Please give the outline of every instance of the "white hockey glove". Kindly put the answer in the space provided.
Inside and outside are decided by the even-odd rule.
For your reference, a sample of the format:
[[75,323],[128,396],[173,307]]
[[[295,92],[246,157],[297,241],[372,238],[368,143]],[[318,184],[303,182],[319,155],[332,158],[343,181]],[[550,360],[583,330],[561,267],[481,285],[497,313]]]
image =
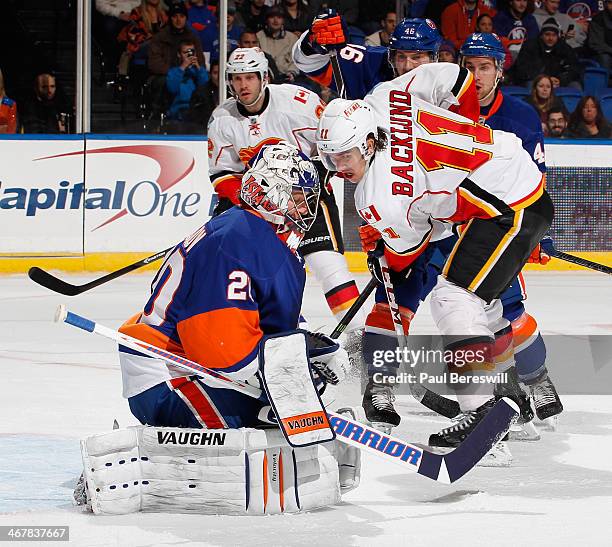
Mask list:
[[307,332],[308,353],[310,363],[331,385],[336,385],[346,377],[350,369],[350,365],[348,353],[336,342],[329,337],[321,333]]

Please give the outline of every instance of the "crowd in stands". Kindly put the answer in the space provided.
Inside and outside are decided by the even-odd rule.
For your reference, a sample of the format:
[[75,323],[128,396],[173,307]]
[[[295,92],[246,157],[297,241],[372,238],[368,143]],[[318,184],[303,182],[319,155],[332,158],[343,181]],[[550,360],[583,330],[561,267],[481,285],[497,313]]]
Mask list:
[[[499,35],[506,50],[503,85],[520,86],[525,100],[538,112],[546,135],[555,137],[610,138],[610,129],[596,93],[584,88],[584,67],[594,67],[612,72],[612,0],[411,0],[409,17],[427,17],[437,24],[444,39],[439,54],[439,61],[459,63],[458,52],[465,39],[473,32],[494,32]],[[118,82],[140,89],[146,94],[150,117],[161,120],[157,130],[169,133],[205,133],[208,119],[219,98],[219,33],[218,0],[92,0],[95,6],[94,37]],[[327,7],[337,9],[348,26],[351,42],[363,46],[386,46],[398,20],[395,0],[229,0],[227,9],[228,53],[237,47],[261,47],[270,62],[271,81],[275,83],[295,83],[315,89],[326,100],[334,97],[329,89],[322,89],[299,72],[292,59],[291,50],[298,37],[309,28],[314,17]],[[32,83],[32,97],[18,105],[5,95],[3,78],[0,71],[0,132],[62,133],[68,131],[73,108],[57,86],[53,73],[37,74]],[[562,97],[567,87],[575,90],[581,98],[569,108]],[[612,79],[605,84],[612,89]]]

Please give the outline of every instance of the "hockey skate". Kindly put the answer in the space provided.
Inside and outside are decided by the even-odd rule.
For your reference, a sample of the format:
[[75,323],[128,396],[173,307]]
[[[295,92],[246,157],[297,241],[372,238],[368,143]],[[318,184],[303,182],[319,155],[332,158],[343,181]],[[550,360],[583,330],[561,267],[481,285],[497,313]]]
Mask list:
[[365,389],[362,404],[366,418],[375,428],[388,434],[391,432],[392,427],[398,426],[401,420],[393,405],[395,398],[391,386],[378,384],[370,379]]
[[83,472],[81,474],[74,489],[73,496],[73,505],[81,508],[85,512],[90,512],[92,511],[90,502],[88,498],[87,491],[87,487]]
[[[497,399],[493,398],[474,411],[466,411],[453,420],[454,423],[450,427],[443,429],[438,433],[430,435],[428,444],[433,447],[448,449],[453,449],[460,445],[465,439],[476,427],[495,403]],[[486,467],[502,467],[509,466],[512,461],[512,455],[504,439],[496,443],[478,465]]]
[[536,383],[529,385],[532,400],[538,419],[544,422],[548,427],[554,431],[557,427],[558,416],[564,409],[554,385],[548,376],[546,375]]
[[520,410],[520,414],[517,423],[524,424],[532,421],[534,417],[534,413],[529,398],[519,384],[517,371],[515,367],[511,367],[506,373],[507,382],[499,383],[495,384],[494,394],[497,401],[503,397],[507,397],[514,401],[518,406]]

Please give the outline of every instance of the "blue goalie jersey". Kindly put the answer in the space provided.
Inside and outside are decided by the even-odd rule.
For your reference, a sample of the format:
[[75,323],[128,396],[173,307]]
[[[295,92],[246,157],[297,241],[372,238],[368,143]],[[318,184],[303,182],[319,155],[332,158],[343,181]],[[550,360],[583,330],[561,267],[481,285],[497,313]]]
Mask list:
[[495,130],[500,130],[515,134],[522,140],[523,148],[529,153],[541,172],[546,172],[544,149],[543,134],[540,119],[532,106],[520,99],[510,96],[504,96],[502,92],[498,90],[495,99],[492,104],[487,107],[481,107],[481,122]]
[[305,280],[304,264],[276,234],[274,229],[256,213],[236,207],[214,218],[180,244],[170,253],[153,281],[151,295],[141,314],[132,318],[121,327],[122,332],[188,358],[210,368],[228,373],[235,373],[255,362],[261,337],[265,334],[274,334],[295,329],[298,324]]

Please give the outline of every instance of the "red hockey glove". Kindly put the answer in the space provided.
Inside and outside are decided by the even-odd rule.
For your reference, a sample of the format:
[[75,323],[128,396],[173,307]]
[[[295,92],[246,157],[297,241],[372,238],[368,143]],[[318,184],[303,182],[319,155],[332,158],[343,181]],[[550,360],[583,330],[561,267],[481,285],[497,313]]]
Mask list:
[[373,227],[369,225],[364,225],[359,227],[359,233],[361,242],[362,250],[365,252],[373,251],[375,248],[378,240],[382,237],[379,231]]
[[335,10],[329,9],[315,18],[311,27],[309,35],[309,41],[315,51],[317,50],[317,46],[323,46],[323,49],[329,49],[329,47],[338,48],[346,44],[348,32],[344,23]]

